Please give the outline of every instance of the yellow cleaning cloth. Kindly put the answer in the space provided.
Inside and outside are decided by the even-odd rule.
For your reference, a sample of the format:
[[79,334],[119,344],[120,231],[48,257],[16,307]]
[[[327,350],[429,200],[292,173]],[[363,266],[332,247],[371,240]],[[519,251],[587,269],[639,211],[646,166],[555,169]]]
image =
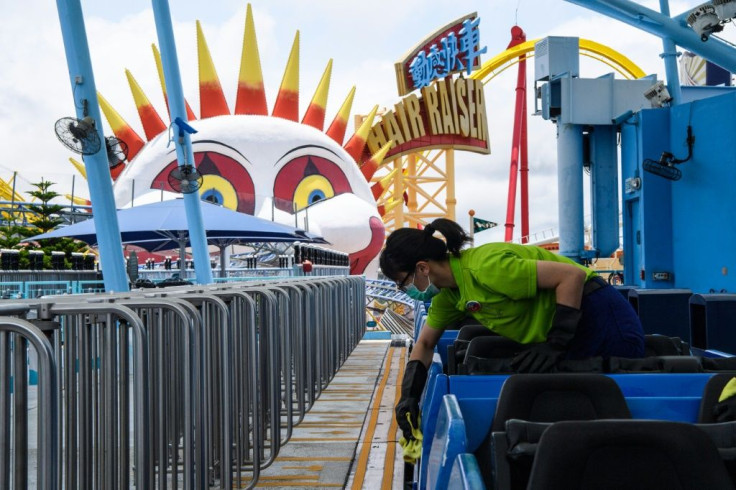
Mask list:
[[732,378],[724,387],[721,393],[718,401],[719,403],[735,395],[736,395],[736,378]]
[[[420,458],[422,445],[423,436],[419,427],[415,428],[411,421],[411,414],[407,412],[406,416],[409,423],[412,428],[412,438],[409,440],[402,436],[399,441],[399,443],[403,450],[403,458],[405,462],[412,464],[416,464],[416,461]],[[421,421],[419,421],[419,426],[421,425]]]

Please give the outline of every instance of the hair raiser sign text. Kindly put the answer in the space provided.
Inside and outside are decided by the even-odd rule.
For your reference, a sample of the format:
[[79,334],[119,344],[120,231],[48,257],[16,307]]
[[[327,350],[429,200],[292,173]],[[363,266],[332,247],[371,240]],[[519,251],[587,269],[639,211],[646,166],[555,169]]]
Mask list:
[[394,106],[394,110],[383,113],[381,121],[373,126],[367,140],[367,148],[373,154],[392,139],[394,143],[385,158],[397,157],[406,153],[436,148],[450,148],[473,151],[479,153],[491,153],[488,141],[488,130],[482,81],[478,80],[450,77],[435,81],[430,85],[423,87],[420,95],[411,93]]

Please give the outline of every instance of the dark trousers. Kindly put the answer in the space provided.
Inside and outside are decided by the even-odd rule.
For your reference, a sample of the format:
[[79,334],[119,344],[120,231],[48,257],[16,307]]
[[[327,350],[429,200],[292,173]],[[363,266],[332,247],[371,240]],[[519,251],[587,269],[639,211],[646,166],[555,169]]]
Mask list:
[[643,329],[637,314],[627,300],[613,287],[606,285],[584,296],[581,303],[582,317],[575,336],[571,343],[568,358],[573,359],[581,359],[598,356],[606,358],[611,357],[641,358],[645,355]]

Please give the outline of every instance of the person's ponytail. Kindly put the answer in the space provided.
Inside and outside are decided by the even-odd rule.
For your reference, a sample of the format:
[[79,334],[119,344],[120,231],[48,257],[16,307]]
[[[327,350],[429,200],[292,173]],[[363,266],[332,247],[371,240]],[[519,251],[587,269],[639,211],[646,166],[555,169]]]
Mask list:
[[443,235],[446,243],[447,251],[453,255],[459,258],[461,248],[467,243],[471,242],[471,239],[459,225],[453,221],[443,218],[438,218],[425,227],[425,232],[432,234],[437,231]]
[[[394,280],[399,279],[402,273],[409,273],[415,270],[417,262],[424,260],[447,261],[448,253],[460,257],[460,250],[465,243],[470,241],[469,237],[460,226],[450,220],[440,218],[427,225],[423,229],[409,228],[400,228],[391,233],[387,239],[384,249],[381,253],[379,260],[380,268],[385,276]],[[435,231],[442,234],[445,240],[434,236]]]

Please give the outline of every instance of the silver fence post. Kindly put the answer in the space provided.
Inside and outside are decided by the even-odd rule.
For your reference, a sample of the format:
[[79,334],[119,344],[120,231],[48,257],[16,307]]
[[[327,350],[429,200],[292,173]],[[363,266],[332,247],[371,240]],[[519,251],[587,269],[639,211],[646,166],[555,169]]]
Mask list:
[[[59,462],[57,452],[59,435],[58,414],[56,410],[59,394],[56,384],[56,362],[51,344],[40,329],[28,321],[17,318],[0,317],[0,375],[0,389],[0,411],[5,411],[7,416],[9,388],[6,382],[10,358],[7,332],[15,333],[18,337],[14,341],[13,354],[15,367],[13,389],[14,399],[21,393],[22,403],[15,405],[15,410],[22,409],[23,413],[14,412],[15,432],[15,458],[14,479],[16,488],[27,488],[27,438],[28,438],[26,393],[27,385],[26,342],[30,343],[36,351],[38,356],[39,395],[38,400],[38,450],[37,483],[39,488],[48,489],[58,488],[58,466]],[[4,461],[0,467],[0,482],[4,488],[9,488],[9,432],[8,434],[10,416],[1,420],[0,439],[3,454],[0,458]],[[18,446],[19,439],[23,439],[22,443]],[[18,338],[24,339],[18,343]]]

